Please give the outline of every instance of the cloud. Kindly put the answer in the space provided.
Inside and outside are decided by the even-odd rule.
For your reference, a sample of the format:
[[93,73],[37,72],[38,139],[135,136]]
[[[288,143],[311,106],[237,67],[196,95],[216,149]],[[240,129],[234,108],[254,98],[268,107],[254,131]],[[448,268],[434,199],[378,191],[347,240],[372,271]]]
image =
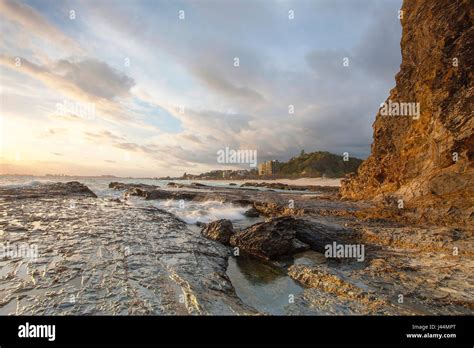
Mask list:
[[400,39],[401,35],[401,25],[397,19],[398,11],[400,7],[396,2],[388,2],[385,7],[374,9],[374,16],[375,20],[371,22],[359,44],[355,48],[355,53],[358,62],[366,72],[375,78],[381,79],[389,83],[393,83],[395,74],[399,69],[401,61]]
[[[378,6],[371,7],[371,15],[373,19],[365,30],[358,42],[349,48],[343,49],[342,48],[329,50],[320,49],[316,49],[310,52],[305,56],[308,64],[316,73],[318,77],[326,79],[344,79],[348,77],[355,78],[374,79],[381,80],[387,83],[393,83],[395,74],[399,68],[401,60],[400,42],[401,30],[401,26],[397,18],[399,6],[398,2],[387,2],[384,7]],[[348,58],[349,67],[344,67],[342,63],[344,58]],[[353,76],[353,74],[362,74],[365,76]]]
[[224,78],[223,76],[211,70],[206,67],[206,70],[194,69],[194,74],[210,88],[215,91],[227,97],[241,99],[246,99],[250,102],[260,102],[264,100],[263,96],[255,90],[245,86],[237,86]]
[[[50,67],[38,65],[22,57],[13,57],[2,54],[0,57],[0,64],[35,78],[41,81],[52,88],[58,90],[71,96],[86,101],[93,101],[97,100],[97,97],[88,93],[89,92],[83,90],[78,86],[61,75],[56,73]],[[19,64],[16,64],[18,60]]]
[[213,110],[204,110],[186,109],[184,113],[174,111],[173,115],[181,121],[184,127],[192,131],[196,134],[202,135],[211,134],[218,138],[220,134],[229,135],[229,133],[237,134],[243,130],[251,127],[250,123],[253,118],[251,115],[232,112],[224,112]]
[[117,135],[107,130],[103,130],[97,133],[89,132],[84,132],[84,135],[85,133],[87,139],[92,141],[96,141],[103,142],[101,141],[111,142],[115,142],[124,141],[125,139],[126,138],[120,135]]
[[121,142],[123,143],[118,143],[114,144],[114,146],[120,149],[128,151],[137,152],[145,152],[145,153],[150,151],[147,146],[140,145],[135,143],[125,142]]
[[48,128],[47,131],[48,134],[51,135],[60,135],[65,134],[67,133],[67,129],[63,128]]
[[[131,87],[134,83],[132,79],[123,75],[106,64],[95,59],[86,59],[79,61],[72,61],[62,60],[52,66],[40,65],[34,63],[25,58],[21,57],[13,57],[2,54],[0,57],[0,64],[14,70],[28,75],[42,82],[52,89],[68,97],[83,103],[94,103],[94,110],[99,111],[101,115],[112,121],[126,123],[138,127],[142,126],[149,129],[157,129],[154,126],[141,123],[136,120],[132,122],[134,114],[123,106],[117,98],[127,96]],[[20,65],[16,64],[18,58],[20,59]],[[71,119],[70,117],[60,117],[63,119]],[[78,119],[77,114],[73,119]]]
[[192,134],[187,134],[183,133],[182,136],[185,139],[191,142],[192,143],[201,145],[204,144],[196,135]]
[[38,36],[51,43],[73,51],[77,53],[83,52],[82,50],[76,42],[48,22],[43,16],[38,13],[31,7],[19,1],[9,0],[0,0],[0,10],[2,15],[13,21],[20,23],[23,28],[30,33]]
[[71,60],[61,59],[54,66],[53,70],[63,78],[78,87],[84,92],[95,97],[107,99],[111,100],[117,97],[124,97],[129,96],[131,87],[135,86],[135,81],[131,78],[121,73],[117,70],[111,67],[106,63],[94,58],[85,58],[82,60]]
[[64,139],[64,136],[68,135],[69,132],[68,129],[64,128],[56,128],[48,127],[46,130],[39,133],[39,136],[42,138],[46,137],[50,138],[57,137],[63,137]]
[[[0,58],[0,63],[37,78],[54,88],[64,92],[73,94],[74,96],[92,101],[99,101],[103,99],[111,100],[116,97],[120,97],[129,95],[130,88],[134,85],[134,80],[122,74],[105,63],[93,58],[85,58],[82,60],[60,60],[51,66],[41,66],[31,62],[28,59],[20,57],[9,57],[3,54]],[[16,58],[20,58],[20,66],[16,65]]]
[[[352,72],[350,68],[352,56],[347,50],[334,50],[316,50],[309,52],[306,56],[306,60],[308,64],[316,73],[316,78],[320,80],[324,79],[333,81],[348,78]],[[347,60],[348,66],[343,65]]]

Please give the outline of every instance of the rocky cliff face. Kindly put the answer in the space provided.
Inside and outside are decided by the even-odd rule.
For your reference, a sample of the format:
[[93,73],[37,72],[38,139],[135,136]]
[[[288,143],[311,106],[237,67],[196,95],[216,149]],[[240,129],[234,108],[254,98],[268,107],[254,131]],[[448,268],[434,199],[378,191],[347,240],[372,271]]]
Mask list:
[[474,48],[473,5],[472,0],[433,0],[429,1],[415,0],[405,0],[402,7],[403,15],[401,21],[403,29],[401,41],[402,63],[396,78],[396,87],[392,89],[384,107],[380,109],[373,124],[374,134],[371,155],[360,167],[356,175],[344,180],[340,191],[343,198],[352,199],[374,199],[395,204],[400,208],[416,211],[419,217],[432,221],[452,221],[462,223],[472,223],[474,212],[474,168],[473,163],[474,151],[473,84]]

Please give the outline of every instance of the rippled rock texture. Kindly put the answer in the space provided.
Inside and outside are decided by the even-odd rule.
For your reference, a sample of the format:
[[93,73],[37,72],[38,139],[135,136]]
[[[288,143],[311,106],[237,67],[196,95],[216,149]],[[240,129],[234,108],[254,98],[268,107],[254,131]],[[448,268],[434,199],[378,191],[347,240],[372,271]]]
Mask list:
[[[0,230],[2,246],[10,249],[0,257],[0,314],[211,314],[252,314],[256,312],[239,301],[226,274],[228,251],[226,247],[205,238],[169,213],[153,208],[140,208],[99,198],[95,198],[81,185],[69,183],[61,186],[55,185],[44,187],[17,189],[16,194],[21,200],[11,199],[12,191],[4,189],[0,195]],[[20,244],[37,251],[36,258],[18,253]]]
[[428,315],[449,315],[470,314],[474,308],[474,276],[471,271],[474,266],[474,238],[471,231],[440,227],[425,228],[412,226],[408,227],[392,226],[382,223],[372,223],[354,222],[352,228],[346,231],[352,238],[337,243],[357,243],[365,246],[365,256],[363,261],[353,258],[328,259],[322,255],[317,261],[306,264],[295,264],[289,268],[289,275],[307,287],[297,299],[298,313],[338,314],[374,314],[395,315],[407,314]]
[[369,315],[379,314],[392,315],[398,312],[398,314],[408,314],[410,311],[396,310],[389,300],[379,297],[374,290],[365,291],[348,281],[328,267],[323,266],[315,267],[309,267],[302,265],[292,265],[289,270],[289,275],[296,280],[304,284],[307,288],[300,299],[299,305],[315,310],[319,314],[346,315],[350,314]]
[[429,221],[439,224],[450,222],[457,224],[473,224],[474,210],[474,133],[474,118],[472,112],[474,101],[473,73],[474,63],[474,32],[472,6],[472,0],[455,0],[447,2],[443,0],[421,1],[410,0],[403,3],[401,24],[403,28],[401,43],[402,63],[396,78],[396,86],[387,98],[393,103],[419,103],[420,109],[419,119],[405,116],[384,116],[379,112],[373,125],[374,133],[371,155],[360,167],[356,176],[342,182],[341,193],[344,198],[355,199],[377,198],[392,204],[403,198],[405,208],[421,221]]

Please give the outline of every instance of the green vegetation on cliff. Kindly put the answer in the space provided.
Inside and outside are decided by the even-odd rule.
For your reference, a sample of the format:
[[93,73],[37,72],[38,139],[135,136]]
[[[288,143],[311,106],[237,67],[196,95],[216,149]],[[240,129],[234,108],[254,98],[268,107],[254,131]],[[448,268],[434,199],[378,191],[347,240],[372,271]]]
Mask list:
[[291,158],[287,163],[280,163],[278,176],[283,177],[318,177],[322,176],[331,177],[344,177],[346,173],[356,172],[362,160],[355,158],[349,158],[345,162],[343,156],[336,155],[326,151],[319,151],[305,154],[303,150],[299,156]]

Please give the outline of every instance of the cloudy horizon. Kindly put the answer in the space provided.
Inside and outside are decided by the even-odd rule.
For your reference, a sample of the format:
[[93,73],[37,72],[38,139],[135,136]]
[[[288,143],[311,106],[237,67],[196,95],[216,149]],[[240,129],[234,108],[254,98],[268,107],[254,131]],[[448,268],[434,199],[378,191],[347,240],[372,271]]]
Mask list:
[[395,85],[395,77],[401,62],[400,44],[401,28],[398,14],[402,0],[246,1],[110,1],[0,0],[1,39],[0,70],[1,101],[0,108],[0,174],[31,174],[62,173],[70,175],[176,176],[186,172],[196,174],[214,169],[234,169],[240,166],[218,164],[217,152],[225,148],[256,150],[259,162],[268,159],[287,160],[301,152],[328,151],[337,154],[348,152],[352,157],[364,158],[369,154],[372,141],[372,125],[378,108]]

